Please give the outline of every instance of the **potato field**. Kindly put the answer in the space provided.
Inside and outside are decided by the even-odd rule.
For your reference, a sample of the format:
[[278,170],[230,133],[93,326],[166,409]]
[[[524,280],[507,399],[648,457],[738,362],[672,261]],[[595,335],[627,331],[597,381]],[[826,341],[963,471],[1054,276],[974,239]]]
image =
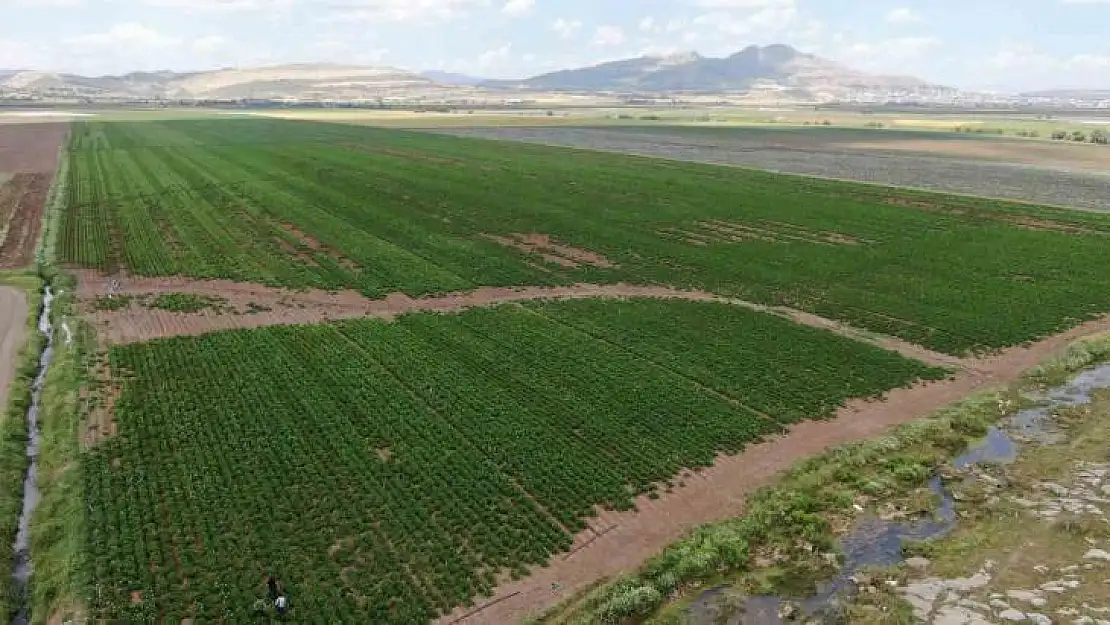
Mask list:
[[[574,150],[348,126],[257,119],[75,124],[72,136],[68,185],[69,205],[59,244],[66,262],[111,273],[222,278],[296,287],[351,288],[376,298],[396,291],[416,295],[489,286],[630,282],[697,288],[763,303],[792,306],[951,353],[1016,345],[1066,328],[1110,308],[1110,293],[1103,286],[1110,263],[1106,248],[1110,216],[767,174],[729,168]],[[539,235],[607,259],[605,263],[585,263],[507,244],[515,234]]]
[[568,548],[598,507],[628,509],[634,496],[673,486],[685,469],[706,467],[719,452],[734,452],[800,418],[828,416],[848,398],[874,396],[921,378],[940,378],[945,372],[824,331],[723,304],[637,300],[617,303],[555,302],[477,309],[456,315],[413,314],[392,323],[362,321],[217,333],[113,348],[110,365],[124,375],[116,412],[120,435],[100,444],[89,458],[86,479],[91,558],[101,601],[93,608],[103,619],[160,615],[169,623],[188,617],[246,623],[265,571],[278,570],[306,622],[420,623],[492,589],[499,571],[523,572]]

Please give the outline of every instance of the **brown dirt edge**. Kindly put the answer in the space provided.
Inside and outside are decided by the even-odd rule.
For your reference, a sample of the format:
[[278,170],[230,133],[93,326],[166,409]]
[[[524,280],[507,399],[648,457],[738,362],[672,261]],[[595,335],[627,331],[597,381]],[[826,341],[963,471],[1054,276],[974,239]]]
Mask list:
[[809,421],[795,425],[790,432],[750,447],[736,456],[719,456],[713,466],[696,474],[701,479],[686,479],[686,486],[653,500],[643,496],[636,501],[637,511],[607,512],[602,517],[611,528],[568,557],[554,557],[546,568],[536,569],[531,576],[497,586],[494,595],[470,610],[458,610],[437,620],[435,624],[500,625],[535,616],[602,579],[629,572],[699,525],[743,515],[747,496],[771,482],[780,473],[800,461],[837,446],[882,435],[894,427],[922,417],[985,388],[1015,382],[1025,372],[1078,338],[1110,331],[1110,317],[1104,317],[1025,347],[1011,348],[989,358],[979,359],[973,368],[963,370],[950,379],[890,391],[882,401],[853,401],[829,421]]
[[7,405],[7,391],[15,376],[19,353],[26,341],[28,306],[26,294],[21,289],[0,285],[0,415],[2,415]]
[[[293,291],[228,281],[200,281],[181,278],[123,278],[116,293],[123,295],[154,295],[162,293],[186,293],[227,299],[229,307],[239,312],[229,314],[208,310],[188,314],[133,305],[119,310],[95,310],[91,303],[106,293],[104,277],[88,272],[78,272],[78,294],[101,339],[110,344],[124,344],[174,336],[193,335],[222,330],[281,325],[317,323],[341,319],[363,318],[394,319],[400,315],[416,312],[458,312],[471,308],[521,301],[602,298],[653,298],[725,303],[788,318],[797,323],[825,329],[850,338],[870,343],[932,365],[974,369],[978,362],[938,353],[897,338],[878,336],[814,314],[784,307],[771,307],[700,291],[681,290],[664,286],[640,286],[621,283],[606,285],[580,283],[563,287],[485,287],[433,297],[414,298],[398,293],[376,300],[367,298],[357,292]],[[270,309],[245,314],[252,304]]]

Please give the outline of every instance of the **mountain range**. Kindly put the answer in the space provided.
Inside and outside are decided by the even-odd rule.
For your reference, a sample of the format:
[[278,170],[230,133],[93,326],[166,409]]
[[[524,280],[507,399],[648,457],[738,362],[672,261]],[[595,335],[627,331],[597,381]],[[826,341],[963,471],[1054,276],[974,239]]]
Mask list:
[[814,55],[801,52],[788,45],[776,44],[763,47],[751,46],[725,58],[704,57],[694,51],[664,56],[647,56],[605,63],[591,67],[558,71],[519,81],[486,81],[482,86],[491,87],[565,91],[626,91],[659,93],[682,92],[723,93],[765,88],[799,92],[798,96],[823,91],[842,91],[846,89],[917,90],[929,87],[926,82],[912,77],[875,75],[853,70]]
[[706,57],[694,52],[664,56],[646,56],[549,73],[521,80],[488,80],[433,70],[420,74],[390,67],[369,67],[328,64],[295,64],[181,73],[168,71],[135,72],[120,76],[93,77],[34,71],[0,71],[0,95],[61,96],[93,98],[252,99],[317,99],[350,100],[392,98],[422,99],[481,98],[492,94],[554,92],[644,94],[664,95],[677,93],[732,94],[775,92],[780,97],[806,101],[834,98],[859,89],[881,92],[910,92],[938,88],[914,77],[876,75],[858,71],[782,44],[761,47],[753,45],[725,58]]

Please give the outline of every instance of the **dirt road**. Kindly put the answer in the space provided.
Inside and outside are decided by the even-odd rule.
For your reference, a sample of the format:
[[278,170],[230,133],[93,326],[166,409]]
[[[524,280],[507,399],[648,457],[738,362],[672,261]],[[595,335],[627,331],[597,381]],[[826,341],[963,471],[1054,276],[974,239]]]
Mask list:
[[1110,330],[1110,318],[1103,318],[1024,348],[1010,349],[996,356],[978,361],[973,370],[965,370],[952,379],[889,392],[884,401],[852,403],[831,420],[796,424],[788,434],[751,447],[739,455],[719,457],[713,467],[685,479],[687,485],[656,500],[638,499],[636,512],[605,512],[575,542],[586,546],[577,551],[555,556],[548,567],[534,570],[532,575],[497,587],[495,594],[472,609],[461,609],[438,620],[436,624],[495,625],[520,622],[524,618],[538,614],[598,580],[632,570],[698,525],[742,515],[746,496],[772,481],[776,475],[799,461],[836,446],[878,436],[897,425],[917,419],[984,388],[1018,380],[1023,372],[1061,350],[1076,338]]
[[16,371],[18,354],[26,339],[26,317],[28,313],[28,305],[25,293],[20,289],[0,285],[0,416],[7,407],[7,391]]

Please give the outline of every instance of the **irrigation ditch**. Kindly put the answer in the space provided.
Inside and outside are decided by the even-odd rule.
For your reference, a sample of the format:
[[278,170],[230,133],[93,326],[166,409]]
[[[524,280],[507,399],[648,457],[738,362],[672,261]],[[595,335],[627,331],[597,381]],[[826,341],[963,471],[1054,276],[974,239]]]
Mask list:
[[803,595],[772,594],[748,596],[728,584],[715,585],[696,596],[685,609],[682,618],[683,625],[779,625],[793,621],[817,624],[845,623],[844,606],[872,580],[868,570],[906,565],[907,559],[917,567],[922,559],[909,555],[906,546],[946,538],[960,523],[957,513],[957,498],[963,499],[960,488],[970,480],[984,479],[973,472],[979,465],[1001,465],[1014,462],[1026,448],[1058,444],[1063,440],[1058,421],[1060,410],[1088,406],[1097,391],[1110,389],[1110,362],[1082,371],[1070,382],[1029,394],[1027,398],[1033,405],[1022,409],[989,427],[985,436],[968,447],[928,478],[928,489],[938,503],[929,515],[907,520],[894,515],[865,515],[839,543],[842,562],[836,574],[815,584],[815,592]]
[[18,607],[12,621],[13,625],[25,625],[30,623],[30,600],[29,585],[32,572],[30,528],[31,519],[40,499],[38,484],[38,459],[40,439],[39,417],[41,397],[47,373],[53,357],[53,328],[50,317],[53,294],[51,287],[45,286],[37,326],[39,333],[46,339],[38,358],[38,368],[32,387],[31,402],[26,413],[26,448],[27,466],[23,481],[22,502],[13,549],[15,560],[12,572],[12,593]]

